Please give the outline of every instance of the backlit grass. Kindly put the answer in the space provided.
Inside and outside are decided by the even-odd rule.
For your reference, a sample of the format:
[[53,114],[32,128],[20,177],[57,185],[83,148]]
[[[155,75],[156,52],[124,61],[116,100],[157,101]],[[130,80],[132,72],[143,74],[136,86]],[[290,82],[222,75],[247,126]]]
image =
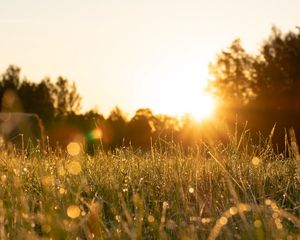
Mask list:
[[19,154],[2,149],[0,156],[0,239],[217,239],[299,239],[300,223],[299,217],[300,197],[300,184],[296,169],[300,166],[296,143],[292,139],[291,147],[287,147],[284,153],[275,152],[270,144],[269,138],[258,146],[251,143],[250,133],[244,132],[239,136],[235,135],[228,144],[216,143],[212,145],[203,144],[183,150],[178,144],[166,143],[155,144],[149,152],[124,148],[111,152],[105,152],[99,149],[94,156],[89,156],[83,152],[73,143],[66,149],[44,152],[32,149],[27,153]]

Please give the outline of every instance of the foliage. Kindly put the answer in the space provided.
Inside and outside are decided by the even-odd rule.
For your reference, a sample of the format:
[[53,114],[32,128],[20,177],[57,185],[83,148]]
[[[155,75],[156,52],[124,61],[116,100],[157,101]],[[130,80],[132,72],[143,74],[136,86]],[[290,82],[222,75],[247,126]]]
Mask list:
[[255,58],[253,57],[244,50],[239,39],[236,39],[227,50],[223,50],[220,54],[217,55],[216,61],[214,64],[210,64],[210,72],[214,78],[209,81],[209,90],[218,98],[223,100],[225,104],[229,104],[230,105],[238,103],[245,105],[255,97],[256,80],[254,77],[254,73]]
[[56,110],[56,114],[59,115],[66,115],[70,113],[75,113],[79,111],[81,107],[81,98],[77,91],[75,83],[71,84],[69,84],[68,80],[64,78],[60,77],[59,76],[55,84],[51,86],[51,93],[53,97],[54,101],[54,105]]
[[223,116],[229,124],[236,121],[236,115],[242,122],[249,121],[249,127],[255,130],[260,130],[266,134],[272,128],[275,122],[280,134],[279,139],[283,139],[285,128],[294,127],[299,135],[300,129],[299,119],[300,113],[299,107],[300,103],[300,70],[299,66],[300,62],[300,33],[290,32],[283,34],[278,29],[274,27],[268,39],[264,42],[258,55],[252,55],[246,52],[241,46],[239,41],[234,41],[231,47],[217,56],[215,63],[211,65],[211,72],[214,78],[209,81],[209,90],[217,95],[220,101],[220,105],[219,116]]
[[39,114],[38,115],[42,118],[44,122],[51,120],[56,116],[60,115],[64,115],[72,113],[77,113],[80,109],[81,98],[77,91],[75,84],[69,84],[68,80],[59,76],[57,80],[54,84],[49,79],[45,79],[38,83],[33,83],[25,78],[21,79],[20,75],[21,69],[16,66],[12,65],[7,68],[5,73],[1,75],[0,82],[0,91],[1,111],[12,112],[21,111]]

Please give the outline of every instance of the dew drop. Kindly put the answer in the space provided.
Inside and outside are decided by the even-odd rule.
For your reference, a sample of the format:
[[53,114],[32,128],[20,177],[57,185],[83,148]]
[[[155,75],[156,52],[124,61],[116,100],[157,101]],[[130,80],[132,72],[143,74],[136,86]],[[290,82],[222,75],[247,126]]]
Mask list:
[[222,216],[219,220],[219,223],[222,225],[226,225],[228,223],[228,219],[226,217]]
[[238,209],[235,207],[231,207],[229,210],[230,214],[232,215],[236,215],[238,213]]
[[116,215],[115,218],[117,222],[121,222],[121,216],[120,215]]

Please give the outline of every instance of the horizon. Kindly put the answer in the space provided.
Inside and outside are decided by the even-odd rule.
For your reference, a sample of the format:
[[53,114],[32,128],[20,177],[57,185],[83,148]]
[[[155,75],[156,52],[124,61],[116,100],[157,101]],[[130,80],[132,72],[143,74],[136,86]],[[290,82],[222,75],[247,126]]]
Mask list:
[[[186,113],[196,116],[192,109],[203,106],[203,90],[208,78],[208,63],[213,61],[216,54],[231,44],[234,39],[240,38],[245,49],[251,52],[257,51],[260,45],[270,32],[272,25],[278,26],[283,32],[294,31],[299,23],[297,10],[300,6],[300,3],[294,0],[287,5],[286,1],[266,1],[262,3],[257,1],[247,1],[242,3],[236,0],[225,2],[213,1],[209,3],[202,1],[178,1],[150,2],[129,0],[125,2],[113,1],[108,3],[71,1],[54,2],[46,1],[42,3],[34,0],[20,3],[16,0],[0,4],[3,13],[0,22],[2,43],[0,49],[2,56],[0,63],[1,74],[11,64],[20,66],[22,75],[35,82],[39,81],[48,76],[53,81],[60,75],[77,84],[78,91],[82,97],[82,111],[87,111],[97,106],[99,112],[106,116],[117,106],[131,116],[138,108],[151,108],[155,114],[182,115]],[[178,98],[182,105],[178,105]]]

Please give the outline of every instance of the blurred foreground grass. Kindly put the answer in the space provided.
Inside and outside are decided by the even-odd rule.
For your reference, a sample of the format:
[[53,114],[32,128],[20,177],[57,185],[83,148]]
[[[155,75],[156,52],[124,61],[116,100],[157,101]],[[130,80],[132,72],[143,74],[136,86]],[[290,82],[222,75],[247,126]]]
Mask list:
[[300,186],[299,177],[300,162],[297,146],[293,140],[283,153],[277,153],[270,145],[270,139],[263,141],[259,146],[252,144],[249,132],[243,132],[242,134],[233,136],[229,144],[216,143],[212,145],[203,144],[183,150],[180,146],[162,141],[154,145],[151,151],[145,152],[125,148],[109,153],[99,150],[92,157],[85,154],[73,142],[68,150],[57,150],[44,153],[33,149],[26,154],[18,154],[1,149],[0,157],[0,239],[300,239]]

